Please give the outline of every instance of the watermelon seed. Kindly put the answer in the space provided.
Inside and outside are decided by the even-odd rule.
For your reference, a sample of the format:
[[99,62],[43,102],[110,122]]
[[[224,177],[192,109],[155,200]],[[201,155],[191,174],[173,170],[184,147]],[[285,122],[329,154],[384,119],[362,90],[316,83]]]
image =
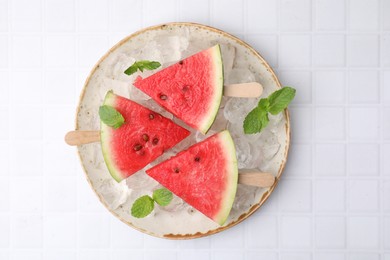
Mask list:
[[149,119],[152,119],[150,120],[154,119],[154,115],[152,113],[150,114],[149,115]]
[[189,86],[187,85],[186,85],[181,89],[185,92],[189,90]]
[[183,63],[182,59],[180,62],[179,60],[179,64],[182,65]]
[[158,138],[154,138],[152,141],[152,142],[155,146],[158,142],[160,140]]
[[198,162],[200,161],[200,157],[195,157],[195,161]]
[[147,142],[149,140],[149,136],[147,134],[143,134],[142,137],[145,142]]
[[138,151],[142,149],[142,145],[140,144],[135,144],[137,145],[133,145],[135,146],[133,147],[135,151]]
[[175,168],[174,172],[177,173],[179,173],[179,169],[177,168]]
[[161,94],[160,97],[161,100],[166,100],[167,98],[167,96],[163,94]]

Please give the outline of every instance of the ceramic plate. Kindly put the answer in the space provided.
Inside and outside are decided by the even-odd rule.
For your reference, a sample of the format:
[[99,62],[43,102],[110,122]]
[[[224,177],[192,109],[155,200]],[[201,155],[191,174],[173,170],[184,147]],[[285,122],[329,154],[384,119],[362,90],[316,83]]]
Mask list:
[[[172,239],[185,239],[205,236],[225,230],[241,222],[255,212],[267,199],[275,188],[284,168],[288,152],[290,136],[289,118],[287,110],[278,116],[271,116],[269,125],[262,133],[254,135],[243,135],[242,123],[245,116],[257,103],[259,99],[223,98],[217,118],[208,135],[215,133],[223,129],[229,129],[235,143],[240,171],[250,168],[273,174],[276,178],[275,184],[270,188],[259,188],[239,184],[233,207],[228,219],[221,227],[176,197],[168,207],[156,207],[152,214],[145,218],[139,219],[132,217],[130,213],[131,206],[136,198],[151,192],[161,186],[141,170],[120,183],[116,183],[111,177],[103,160],[100,143],[96,143],[79,146],[78,151],[88,181],[98,198],[110,212],[123,222],[136,229],[154,236]],[[98,108],[102,103],[106,92],[112,89],[115,93],[136,101],[170,118],[192,131],[191,136],[186,139],[145,168],[148,168],[168,158],[188,146],[205,138],[199,133],[191,129],[160,107],[141,92],[131,85],[137,75],[128,76],[122,72],[136,60],[158,60],[165,67],[190,55],[217,44],[221,45],[224,64],[225,83],[240,83],[252,81],[260,82],[264,88],[263,97],[280,88],[280,83],[269,65],[256,51],[243,41],[223,31],[203,25],[188,23],[171,23],[147,28],[128,36],[112,48],[99,60],[86,81],[79,103],[76,121],[76,130],[99,130]],[[150,75],[154,72],[143,72],[142,77]]]

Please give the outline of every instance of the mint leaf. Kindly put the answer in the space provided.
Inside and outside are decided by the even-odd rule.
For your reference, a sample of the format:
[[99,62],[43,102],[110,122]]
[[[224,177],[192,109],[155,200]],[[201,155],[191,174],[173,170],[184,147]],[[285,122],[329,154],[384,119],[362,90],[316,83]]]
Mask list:
[[261,131],[268,125],[269,121],[268,115],[268,111],[267,111],[263,109],[258,106],[258,107],[254,108],[246,117],[243,124],[244,132],[246,134],[253,134],[257,133]]
[[153,198],[155,202],[161,206],[166,206],[171,202],[173,198],[173,193],[168,190],[164,188],[160,188],[162,189],[158,189],[153,192]]
[[116,110],[116,109],[112,107],[107,105],[104,105],[99,108],[99,115],[102,122],[107,125],[116,129],[123,125],[125,121],[124,118],[121,113]]
[[296,92],[296,90],[290,87],[283,87],[283,88],[273,93],[268,97],[269,103],[269,112],[273,115],[275,115],[283,111],[287,107],[294,97]]
[[132,75],[133,74],[139,70],[142,72],[146,69],[147,70],[153,70],[158,68],[162,65],[158,62],[156,61],[152,61],[142,60],[141,61],[137,61],[132,64],[129,68],[124,71],[124,73],[128,75]]
[[133,204],[131,210],[131,215],[134,217],[139,218],[143,218],[150,214],[153,211],[154,207],[154,203],[153,199],[149,196],[148,195],[144,195],[136,200]]

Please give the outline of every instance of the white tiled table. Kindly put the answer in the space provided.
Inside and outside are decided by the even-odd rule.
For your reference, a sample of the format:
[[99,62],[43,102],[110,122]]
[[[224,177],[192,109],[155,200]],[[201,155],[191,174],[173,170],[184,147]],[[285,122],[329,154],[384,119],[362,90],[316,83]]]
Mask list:
[[[123,0],[112,1],[106,0],[0,0],[0,260],[51,259],[81,260],[126,259],[190,259],[345,260],[390,260],[390,0],[204,0],[190,1],[168,0],[159,1]],[[89,70],[103,53],[121,38],[143,27],[170,21],[193,21],[218,27],[242,38],[255,47],[272,65],[283,83],[298,88],[298,94],[291,108],[293,137],[289,162],[279,187],[262,209],[243,223],[218,235],[190,241],[168,241],[147,236],[127,227],[105,210],[88,186],[77,159],[75,149],[64,144],[63,139],[65,132],[72,129],[78,96]]]

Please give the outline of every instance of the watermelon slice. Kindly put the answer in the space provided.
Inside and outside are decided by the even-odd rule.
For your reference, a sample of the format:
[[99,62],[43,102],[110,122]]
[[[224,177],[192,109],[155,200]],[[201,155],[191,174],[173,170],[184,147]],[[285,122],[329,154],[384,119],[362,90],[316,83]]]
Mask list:
[[147,94],[163,107],[192,127],[205,134],[211,126],[215,118],[219,108],[223,91],[223,66],[221,53],[219,44],[187,58],[144,79],[138,77],[133,85]]
[[166,150],[172,147],[189,135],[189,131],[176,124],[171,120],[139,104],[120,96],[116,95],[111,91],[106,94],[104,105],[108,105],[113,107],[122,114],[126,122],[120,127],[116,129],[101,123],[101,142],[103,154],[106,164],[113,178],[119,182],[141,169],[162,154]]
[[238,177],[238,170],[234,144],[229,132],[225,130],[212,136],[205,140],[192,146],[186,150],[181,152],[177,155],[147,170],[146,173],[189,204],[214,221],[222,225],[226,220],[232,207],[236,192]]

